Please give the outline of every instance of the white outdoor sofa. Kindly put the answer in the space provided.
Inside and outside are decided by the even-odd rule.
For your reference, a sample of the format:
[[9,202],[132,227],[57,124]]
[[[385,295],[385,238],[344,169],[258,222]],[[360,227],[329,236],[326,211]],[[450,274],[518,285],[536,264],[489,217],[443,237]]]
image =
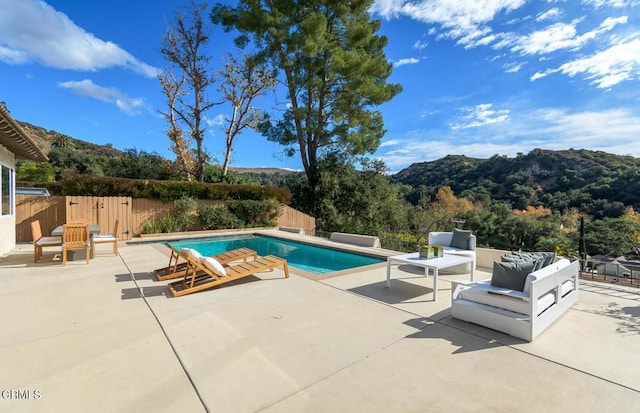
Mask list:
[[[470,264],[462,264],[462,270],[465,272],[470,272],[471,270],[470,266],[476,267],[476,239],[475,235],[470,235],[467,242],[467,247],[466,249],[450,246],[453,238],[453,232],[430,232],[428,235],[428,245],[441,245],[445,254],[461,255],[471,257],[474,261]],[[457,268],[449,269],[455,272]]]
[[512,290],[491,286],[491,278],[480,282],[452,281],[452,317],[487,327],[530,342],[577,302],[579,292],[578,273],[578,261],[571,262],[563,257],[555,262],[529,274],[526,279],[523,291]]

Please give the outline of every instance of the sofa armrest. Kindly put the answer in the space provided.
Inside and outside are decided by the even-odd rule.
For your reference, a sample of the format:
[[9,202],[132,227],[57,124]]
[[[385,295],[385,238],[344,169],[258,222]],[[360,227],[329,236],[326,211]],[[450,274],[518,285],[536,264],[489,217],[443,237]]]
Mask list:
[[476,249],[476,236],[472,234],[469,239],[468,244],[468,249],[472,251],[475,251]]

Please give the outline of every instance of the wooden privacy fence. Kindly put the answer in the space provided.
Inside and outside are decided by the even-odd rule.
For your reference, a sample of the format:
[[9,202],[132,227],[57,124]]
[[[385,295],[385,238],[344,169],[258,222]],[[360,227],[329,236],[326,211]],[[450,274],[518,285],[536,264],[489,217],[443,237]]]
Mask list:
[[[102,234],[111,234],[116,219],[119,220],[118,239],[127,240],[142,233],[142,223],[151,218],[159,218],[170,214],[174,207],[172,202],[166,202],[144,199],[133,199],[129,197],[101,197],[55,196],[47,197],[23,195],[16,195],[16,242],[32,242],[30,224],[34,220],[39,220],[43,234],[49,234],[56,227],[72,220],[86,220],[91,223],[100,225]],[[277,226],[303,228],[307,234],[313,234],[315,230],[315,218],[294,209],[282,204],[277,222]],[[197,202],[213,205],[220,204],[220,201],[201,200]]]
[[66,221],[65,197],[53,196],[47,197],[20,195],[16,195],[16,242],[30,242],[32,239],[30,223],[39,219],[43,235],[50,235],[54,228]]
[[127,240],[132,238],[131,223],[131,217],[132,197],[91,197],[69,196],[54,196],[48,197],[21,195],[16,195],[16,242],[32,242],[30,223],[35,220],[39,220],[43,234],[47,235],[51,233],[55,227],[74,220],[84,220],[92,224],[99,224],[102,234],[111,234],[114,228],[115,220],[119,221],[117,238],[121,240]]
[[300,228],[304,230],[305,234],[312,235],[315,233],[315,218],[290,207],[286,205],[281,205],[281,212],[278,221],[278,227],[287,227]]

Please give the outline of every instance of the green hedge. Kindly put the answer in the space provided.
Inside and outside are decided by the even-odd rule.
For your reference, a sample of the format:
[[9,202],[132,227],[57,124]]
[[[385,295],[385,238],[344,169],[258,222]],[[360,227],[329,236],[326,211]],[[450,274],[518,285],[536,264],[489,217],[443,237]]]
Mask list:
[[198,182],[176,181],[142,180],[107,177],[95,177],[80,175],[61,181],[49,183],[18,182],[18,186],[31,187],[46,187],[52,195],[63,196],[126,196],[167,201],[172,201],[185,197],[214,200],[273,200],[289,205],[292,195],[288,190],[274,187],[255,185],[214,184]]

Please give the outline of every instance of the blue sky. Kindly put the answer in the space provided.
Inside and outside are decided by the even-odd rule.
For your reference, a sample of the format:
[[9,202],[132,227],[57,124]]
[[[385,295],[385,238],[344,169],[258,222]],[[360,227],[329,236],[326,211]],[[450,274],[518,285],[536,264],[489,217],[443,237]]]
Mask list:
[[[438,159],[452,153],[485,159],[495,154],[511,156],[535,149],[590,149],[640,157],[640,0],[377,0],[371,9],[372,17],[382,21],[381,33],[388,37],[387,57],[395,66],[390,81],[402,84],[405,91],[381,107],[387,132],[375,157],[381,157],[393,173],[413,163]],[[155,152],[173,159],[165,132],[168,127],[157,111],[167,109],[155,75],[166,65],[159,51],[166,28],[176,8],[185,2],[161,0],[0,0],[0,101],[5,101],[14,118],[95,143]],[[298,157],[285,158],[283,148],[250,131],[237,138],[231,166],[256,167],[302,168]],[[206,149],[215,159],[222,160],[224,138],[219,122],[231,109],[222,104],[207,113]],[[234,52],[232,36],[212,26],[210,52],[214,72],[219,69],[227,52]],[[258,104],[271,109],[275,98],[266,95]],[[216,98],[215,87],[210,96]]]

